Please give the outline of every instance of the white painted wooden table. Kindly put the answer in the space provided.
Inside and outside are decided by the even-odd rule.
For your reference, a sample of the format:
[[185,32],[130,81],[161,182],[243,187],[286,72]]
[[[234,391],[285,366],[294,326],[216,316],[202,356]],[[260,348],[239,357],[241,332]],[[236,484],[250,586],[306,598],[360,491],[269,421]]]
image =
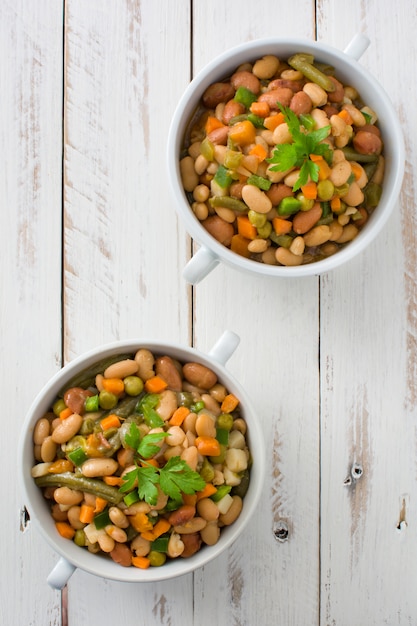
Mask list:
[[[417,625],[417,228],[416,191],[417,129],[416,104],[417,13],[414,0],[291,0],[211,0],[0,0],[0,166],[2,256],[0,321],[2,330],[2,512],[0,623],[9,626],[111,626],[116,625],[227,626],[372,626]],[[257,513],[241,541],[203,569],[171,582],[137,585],[110,582],[76,570],[62,594],[48,587],[45,579],[58,558],[20,514],[25,504],[16,486],[16,446],[25,413],[37,391],[62,364],[94,346],[120,338],[144,335],[209,349],[226,327],[241,335],[241,344],[227,365],[255,400],[266,435],[269,471]],[[305,37],[343,48],[358,31],[368,34],[372,44],[360,60],[389,92],[405,132],[407,163],[402,195],[387,226],[372,246],[357,259],[330,274],[292,282],[248,277],[222,265],[194,289],[186,285],[180,274],[193,246],[175,212],[166,182],[165,163],[166,136],[174,109],[191,76],[220,52],[244,41],[273,35]],[[360,479],[351,475],[356,464],[363,469]]]

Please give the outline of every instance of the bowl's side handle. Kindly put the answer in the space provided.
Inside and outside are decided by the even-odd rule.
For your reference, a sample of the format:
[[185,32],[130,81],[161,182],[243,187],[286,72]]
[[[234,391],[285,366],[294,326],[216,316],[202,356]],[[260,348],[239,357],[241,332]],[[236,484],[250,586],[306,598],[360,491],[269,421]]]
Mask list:
[[55,566],[49,575],[47,579],[47,583],[54,589],[60,590],[64,587],[68,580],[74,572],[76,568],[74,565],[64,558],[60,558],[60,559]]
[[240,341],[240,337],[235,333],[227,329],[221,336],[209,352],[209,356],[224,366],[235,351]]
[[197,252],[188,262],[183,271],[183,278],[189,283],[195,285],[208,275],[215,267],[219,262],[219,258],[207,248],[203,246]]
[[365,35],[361,33],[357,33],[352,39],[344,50],[344,53],[352,57],[358,61],[370,44],[370,39]]

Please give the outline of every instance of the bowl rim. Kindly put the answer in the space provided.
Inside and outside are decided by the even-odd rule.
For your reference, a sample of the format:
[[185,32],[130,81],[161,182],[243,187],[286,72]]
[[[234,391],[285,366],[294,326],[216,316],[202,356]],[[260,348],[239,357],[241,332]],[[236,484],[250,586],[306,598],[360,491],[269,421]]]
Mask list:
[[[26,413],[18,446],[19,484],[24,504],[37,531],[57,554],[76,568],[106,579],[122,582],[156,582],[170,579],[187,574],[207,564],[220,555],[236,541],[247,526],[258,505],[266,473],[263,432],[253,404],[240,383],[219,361],[196,348],[177,343],[138,338],[116,341],[98,346],[76,357],[54,374],[39,391]],[[90,553],[64,538],[60,537],[53,527],[53,521],[42,494],[33,481],[30,472],[34,457],[28,458],[28,453],[33,447],[32,434],[35,423],[44,411],[51,406],[51,401],[59,390],[82,368],[88,367],[104,357],[135,350],[141,347],[148,348],[158,354],[174,354],[174,358],[192,358],[212,368],[228,388],[238,394],[243,408],[243,413],[248,422],[248,440],[252,455],[256,445],[255,455],[256,463],[251,470],[251,479],[248,491],[243,501],[243,510],[241,516],[229,527],[223,529],[218,543],[213,546],[205,546],[197,553],[188,559],[174,559],[160,568],[156,567],[143,570],[133,567],[123,567],[115,563],[108,557]]]
[[[291,277],[319,275],[336,268],[358,255],[362,251],[374,240],[389,219],[399,195],[404,174],[405,162],[405,148],[403,134],[397,114],[386,91],[371,73],[367,70],[351,55],[328,44],[304,38],[278,37],[269,37],[245,42],[224,51],[205,65],[188,84],[176,106],[169,130],[167,146],[167,164],[169,185],[173,193],[176,212],[183,221],[186,229],[199,245],[208,250],[220,261],[231,267],[243,271],[273,277]],[[354,240],[330,257],[311,263],[295,267],[268,265],[239,256],[223,245],[207,232],[192,212],[180,179],[179,166],[179,155],[184,132],[205,88],[215,81],[223,78],[243,61],[242,55],[246,55],[249,60],[256,54],[266,54],[285,47],[289,48],[288,55],[303,48],[308,52],[315,52],[324,57],[340,63],[341,67],[336,69],[337,76],[343,77],[347,72],[364,81],[367,89],[381,105],[377,113],[384,111],[389,121],[378,119],[383,132],[384,143],[389,147],[390,152],[385,156],[390,168],[385,171],[385,184],[378,209],[371,216],[367,225]]]

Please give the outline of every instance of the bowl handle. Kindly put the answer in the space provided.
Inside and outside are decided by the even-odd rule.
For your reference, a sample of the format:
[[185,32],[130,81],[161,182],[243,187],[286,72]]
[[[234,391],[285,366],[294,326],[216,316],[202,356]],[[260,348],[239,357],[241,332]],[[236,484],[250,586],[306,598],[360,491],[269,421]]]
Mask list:
[[231,331],[226,330],[221,336],[216,343],[209,352],[208,355],[224,366],[235,351],[240,341],[240,337],[235,333]]
[[218,257],[205,247],[201,247],[193,257],[187,263],[183,271],[183,276],[188,283],[195,284],[199,282],[212,271],[219,262]]
[[370,40],[365,34],[357,33],[352,39],[344,50],[344,53],[352,57],[358,61],[370,44]]
[[47,583],[54,589],[60,590],[64,587],[68,580],[74,572],[76,568],[74,565],[64,558],[60,558],[60,559],[55,566],[49,575],[47,579]]

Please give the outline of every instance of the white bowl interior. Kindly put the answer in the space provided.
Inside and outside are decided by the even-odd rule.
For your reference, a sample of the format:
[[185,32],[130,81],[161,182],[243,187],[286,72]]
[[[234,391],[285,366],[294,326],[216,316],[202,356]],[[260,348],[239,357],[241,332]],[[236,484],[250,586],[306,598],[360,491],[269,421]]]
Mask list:
[[[31,520],[52,548],[65,559],[75,566],[95,575],[119,581],[134,582],[148,582],[164,580],[185,574],[207,563],[217,556],[233,543],[246,525],[256,508],[263,485],[265,470],[263,435],[254,410],[243,388],[227,371],[223,365],[192,348],[185,348],[175,344],[168,345],[163,343],[138,340],[130,340],[123,342],[117,342],[92,351],[76,359],[57,373],[45,386],[34,401],[26,417],[19,446],[19,464],[21,472],[20,479],[26,505]],[[156,354],[166,354],[181,361],[195,360],[213,369],[226,387],[240,399],[243,415],[248,424],[248,440],[253,459],[249,489],[245,497],[242,513],[235,523],[223,529],[218,543],[214,546],[204,546],[198,553],[187,559],[179,558],[168,562],[163,566],[143,570],[133,567],[122,567],[106,557],[93,554],[57,534],[47,502],[31,476],[31,468],[34,464],[33,455],[33,432],[36,422],[50,407],[59,392],[75,374],[92,365],[103,358],[126,353],[133,353],[140,347],[147,348]]]
[[[332,47],[317,42],[301,39],[266,39],[252,41],[227,51],[208,64],[190,83],[179,102],[171,123],[168,144],[168,175],[173,192],[176,208],[188,231],[200,245],[207,248],[222,261],[238,269],[273,276],[291,277],[321,274],[338,266],[350,259],[366,247],[380,231],[393,209],[400,190],[404,169],[404,146],[401,128],[395,111],[384,89],[356,59]],[[207,87],[214,82],[227,78],[242,63],[255,60],[266,54],[275,54],[279,58],[286,59],[298,52],[307,52],[313,54],[316,60],[327,63],[335,67],[335,75],[345,84],[355,87],[365,103],[377,112],[384,145],[386,164],[382,195],[379,205],[357,237],[334,255],[324,260],[296,267],[271,266],[241,257],[216,241],[204,228],[193,214],[181,183],[179,168],[179,158],[187,126],[199,103],[201,97]]]

